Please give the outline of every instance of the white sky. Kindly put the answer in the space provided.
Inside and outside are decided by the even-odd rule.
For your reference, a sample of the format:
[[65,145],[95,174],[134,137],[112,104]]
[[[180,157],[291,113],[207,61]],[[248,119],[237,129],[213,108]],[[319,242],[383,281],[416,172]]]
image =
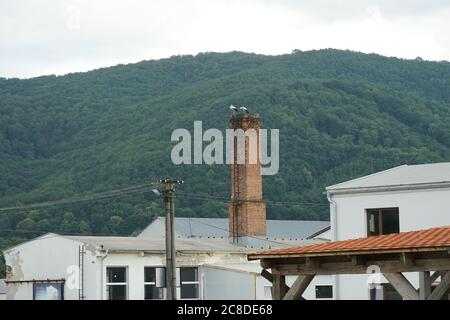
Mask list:
[[409,58],[421,57],[428,60],[450,60],[450,0],[280,0],[276,1],[264,0],[62,0],[0,0],[0,77],[17,77],[24,78],[48,74],[63,74],[119,64],[167,57],[180,54],[194,54],[207,51],[226,52],[235,50],[267,54],[289,53],[294,49],[306,50],[326,48],[348,49],[362,52]]

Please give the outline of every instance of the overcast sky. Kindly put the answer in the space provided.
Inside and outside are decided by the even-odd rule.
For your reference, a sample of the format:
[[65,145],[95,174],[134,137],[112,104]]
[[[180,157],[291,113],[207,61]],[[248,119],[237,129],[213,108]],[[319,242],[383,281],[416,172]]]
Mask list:
[[411,58],[419,56],[428,60],[450,60],[450,0],[444,0],[288,0],[269,1],[265,0],[70,0],[0,0],[0,77],[17,77],[24,78],[49,74],[63,74],[119,64],[208,51],[226,52],[235,50],[267,54],[289,53],[294,49],[307,50],[325,48],[349,49],[369,53],[373,52],[388,56]]

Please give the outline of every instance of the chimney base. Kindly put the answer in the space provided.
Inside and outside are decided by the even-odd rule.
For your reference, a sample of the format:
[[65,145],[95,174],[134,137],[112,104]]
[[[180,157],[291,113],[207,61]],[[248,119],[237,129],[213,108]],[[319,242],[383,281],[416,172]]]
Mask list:
[[269,242],[264,238],[243,236],[244,237],[231,237],[229,238],[229,242],[236,245],[246,247],[262,248],[266,248],[269,246]]

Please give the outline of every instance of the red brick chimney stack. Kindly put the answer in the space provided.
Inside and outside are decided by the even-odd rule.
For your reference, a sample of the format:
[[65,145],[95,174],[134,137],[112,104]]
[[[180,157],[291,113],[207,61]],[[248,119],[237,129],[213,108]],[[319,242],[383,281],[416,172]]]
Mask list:
[[264,238],[266,235],[266,205],[262,193],[262,186],[261,165],[259,159],[259,130],[261,127],[261,118],[256,114],[253,115],[245,113],[232,116],[229,122],[229,129],[241,129],[245,132],[249,129],[254,129],[256,132],[257,146],[250,151],[257,152],[256,156],[257,162],[253,164],[249,163],[250,154],[249,141],[249,137],[245,137],[245,164],[237,164],[237,139],[235,135],[234,139],[234,158],[231,167],[231,200],[228,206],[229,228],[229,234],[230,238],[234,243],[247,245],[253,243],[257,243],[259,238]]

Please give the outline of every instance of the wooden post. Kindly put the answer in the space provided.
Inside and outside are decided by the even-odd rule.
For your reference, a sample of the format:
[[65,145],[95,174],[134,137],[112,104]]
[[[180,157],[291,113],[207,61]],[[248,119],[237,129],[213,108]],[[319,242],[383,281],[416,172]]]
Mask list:
[[282,300],[286,292],[285,289],[286,284],[285,281],[285,276],[283,275],[278,274],[274,274],[272,275],[273,279],[272,294],[273,300]]
[[397,291],[405,300],[419,300],[419,295],[416,290],[411,284],[404,276],[401,272],[396,272],[398,273],[382,273],[385,277]]
[[430,280],[431,284],[435,282],[438,278],[442,276],[442,272],[440,271],[436,271],[431,275]]
[[299,275],[297,279],[296,279],[294,283],[284,297],[283,300],[297,300],[302,298],[302,295],[314,277],[314,275]]
[[450,287],[450,271],[446,271],[441,277],[441,282],[433,291],[430,295],[429,294],[428,300],[440,300]]
[[420,300],[426,300],[431,293],[431,278],[430,273],[429,271],[425,271],[423,272],[419,272],[419,296]]

